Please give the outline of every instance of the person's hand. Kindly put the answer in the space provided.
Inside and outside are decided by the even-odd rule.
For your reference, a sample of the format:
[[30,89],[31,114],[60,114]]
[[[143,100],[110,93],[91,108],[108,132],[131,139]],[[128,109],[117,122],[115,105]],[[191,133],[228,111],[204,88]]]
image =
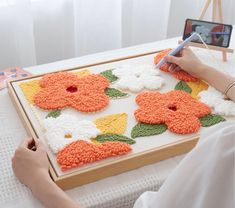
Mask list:
[[166,61],[169,63],[171,63],[171,65],[169,69],[171,71],[176,71],[180,69],[180,68],[189,73],[197,77],[200,77],[203,72],[204,65],[197,57],[189,48],[184,48],[178,56],[168,56],[166,57]]
[[49,162],[47,156],[46,151],[43,145],[39,139],[37,139],[33,140],[32,138],[28,138],[23,141],[16,150],[14,155],[12,159],[12,167],[15,174],[19,179],[20,181],[30,188],[33,186],[36,181],[43,177],[50,177],[48,172],[49,168]]

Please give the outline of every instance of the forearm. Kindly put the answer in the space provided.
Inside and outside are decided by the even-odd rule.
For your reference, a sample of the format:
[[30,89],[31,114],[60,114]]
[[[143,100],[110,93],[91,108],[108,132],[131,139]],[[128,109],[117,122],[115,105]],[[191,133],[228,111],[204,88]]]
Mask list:
[[43,204],[46,208],[55,208],[53,207],[60,208],[79,208],[79,206],[74,203],[66,194],[66,193],[61,190],[51,179],[49,176],[45,176],[38,180],[36,185],[35,183],[33,186],[32,191],[36,198],[38,198]]
[[[216,69],[213,68],[206,65],[201,65],[198,70],[201,71],[197,74],[200,74],[199,77],[204,80],[209,84],[214,87],[221,92],[224,93],[227,88],[231,83],[235,82],[235,77],[233,77],[229,75],[216,70]],[[231,100],[235,101],[235,86],[231,88],[227,94],[227,95]]]
[[235,86],[233,86],[229,91],[227,94],[230,99],[234,101],[235,101]]

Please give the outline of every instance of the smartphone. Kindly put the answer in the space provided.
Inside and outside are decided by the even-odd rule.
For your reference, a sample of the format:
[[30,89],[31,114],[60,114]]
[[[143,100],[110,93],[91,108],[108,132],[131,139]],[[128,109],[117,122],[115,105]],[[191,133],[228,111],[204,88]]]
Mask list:
[[[185,24],[184,30],[183,39],[184,40],[188,37],[194,32],[197,32],[202,38],[205,42],[206,44],[216,46],[225,47],[225,48],[229,47],[230,41],[231,36],[233,27],[230,25],[219,23],[206,21],[191,19],[186,19]],[[192,42],[201,43],[202,43],[200,39],[197,36],[196,38],[192,40]]]

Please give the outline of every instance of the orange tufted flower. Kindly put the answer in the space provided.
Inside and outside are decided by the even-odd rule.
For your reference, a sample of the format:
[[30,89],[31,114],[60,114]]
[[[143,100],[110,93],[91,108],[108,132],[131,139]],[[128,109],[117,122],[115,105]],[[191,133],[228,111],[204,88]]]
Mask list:
[[83,77],[79,77],[71,73],[65,72],[54,73],[45,75],[40,82],[40,86],[43,88],[34,96],[34,103],[39,107],[46,110],[58,109],[62,109],[66,107],[71,107],[83,112],[95,112],[100,110],[107,106],[109,102],[109,98],[105,94],[105,89],[109,86],[109,82],[106,78],[101,75],[96,75],[94,74]]
[[58,152],[57,157],[57,161],[60,165],[61,166],[61,170],[64,171],[72,168],[79,167],[85,164],[91,163],[97,161],[110,157],[122,155],[126,154],[131,151],[131,149],[130,145],[125,143],[119,142],[107,142],[97,145],[86,141],[80,140],[81,141],[77,141],[73,142],[65,147],[65,148]]
[[[195,77],[194,77],[183,70],[178,71],[172,72],[172,75],[176,78],[180,80],[187,81],[185,82],[192,81],[190,82],[196,81],[199,79]],[[171,49],[167,49],[163,51],[158,53],[154,58],[154,64],[156,64],[171,51]],[[164,64],[160,67],[160,71],[161,70],[165,72],[169,72],[169,70],[168,70],[171,64],[170,63],[166,63]]]
[[191,97],[187,92],[174,90],[176,91],[171,91],[164,94],[157,92],[145,92],[141,93],[136,97],[136,101],[140,108],[136,110],[134,114],[136,119],[140,122],[151,124],[159,124],[164,123],[168,126],[169,130],[175,133],[181,134],[185,134],[197,132],[201,126],[198,118],[202,117],[210,113],[211,109],[207,105],[196,100]]

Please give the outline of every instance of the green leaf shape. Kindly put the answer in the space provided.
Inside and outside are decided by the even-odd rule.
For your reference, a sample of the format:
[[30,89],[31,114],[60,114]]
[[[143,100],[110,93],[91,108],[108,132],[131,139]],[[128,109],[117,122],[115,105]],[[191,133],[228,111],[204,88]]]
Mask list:
[[118,76],[117,78],[114,74],[113,76],[112,70],[111,68],[111,70],[107,70],[100,73],[102,75],[110,81],[110,83],[112,83],[118,79]]
[[101,143],[103,143],[109,141],[115,141],[122,142],[132,145],[130,144],[135,144],[136,142],[136,141],[130,138],[120,134],[103,134],[98,136],[94,139],[97,141]]
[[192,91],[192,90],[188,85],[186,82],[182,81],[181,81],[177,83],[175,87],[175,90],[180,90],[184,91],[188,93],[191,93]]
[[61,114],[61,110],[53,110],[55,111],[51,111],[51,112],[47,114],[46,118],[52,117],[55,118],[59,117]]
[[131,137],[134,138],[148,136],[161,134],[167,130],[167,126],[164,124],[149,124],[139,123],[135,125],[132,129],[131,133]]
[[113,88],[108,88],[105,90],[105,94],[111,98],[118,98],[127,97],[128,95],[128,93],[125,93],[117,89]]
[[209,114],[203,117],[199,118],[200,122],[203,127],[208,127],[216,124],[222,122],[226,121],[226,119],[219,115],[213,114]]

